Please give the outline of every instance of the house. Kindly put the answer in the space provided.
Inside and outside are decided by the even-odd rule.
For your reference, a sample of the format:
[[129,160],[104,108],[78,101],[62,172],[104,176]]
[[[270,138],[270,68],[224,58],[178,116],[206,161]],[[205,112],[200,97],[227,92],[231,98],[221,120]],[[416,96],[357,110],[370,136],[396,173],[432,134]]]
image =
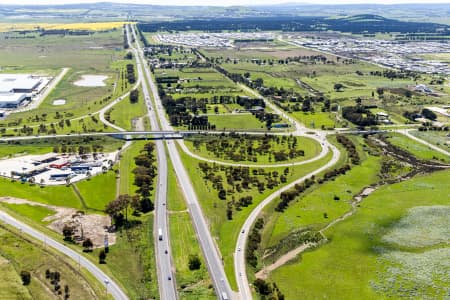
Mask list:
[[424,84],[419,84],[414,87],[414,91],[418,92],[427,93],[433,93],[433,91],[428,87]]
[[379,123],[386,124],[392,124],[392,121],[390,119],[389,114],[388,114],[384,112],[377,112],[376,115],[376,119]]

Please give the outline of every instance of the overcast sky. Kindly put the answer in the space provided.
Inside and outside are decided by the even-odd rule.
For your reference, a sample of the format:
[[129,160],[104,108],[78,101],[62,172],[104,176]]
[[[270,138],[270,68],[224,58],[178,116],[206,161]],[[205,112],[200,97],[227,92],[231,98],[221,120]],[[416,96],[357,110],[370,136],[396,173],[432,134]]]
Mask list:
[[[450,3],[450,0],[424,0],[420,1],[416,0],[308,0],[304,1],[276,0],[228,0],[224,1],[210,0],[121,0],[111,0],[111,2],[130,3],[165,5],[215,5],[219,6],[230,5],[260,5],[291,2],[300,2],[316,4],[348,4],[363,3],[386,4],[409,3],[421,3],[425,4],[430,3]],[[56,4],[79,3],[92,3],[105,1],[109,0],[0,0],[0,4]]]

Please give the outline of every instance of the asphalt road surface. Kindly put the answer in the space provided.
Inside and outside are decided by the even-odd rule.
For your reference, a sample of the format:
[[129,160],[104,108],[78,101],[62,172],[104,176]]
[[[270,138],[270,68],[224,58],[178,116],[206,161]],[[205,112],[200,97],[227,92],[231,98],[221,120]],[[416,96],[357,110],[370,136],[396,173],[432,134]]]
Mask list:
[[[218,297],[222,297],[223,293],[230,299],[234,299],[233,293],[225,273],[221,258],[209,230],[209,228],[203,215],[198,199],[186,170],[183,165],[174,141],[168,141],[167,145],[169,152],[176,174],[188,203],[188,209],[191,215],[201,248],[204,255],[209,272]],[[144,71],[147,77],[150,88],[157,107],[156,112],[160,121],[162,130],[173,130],[166,118],[164,110],[155,85],[152,78],[148,65],[144,63]],[[143,58],[143,52],[139,48],[139,55]],[[156,111],[151,109],[150,112]]]
[[[166,153],[164,144],[162,140],[155,141],[156,147],[158,163],[158,178],[156,190],[155,205],[155,217],[154,224],[156,259],[158,274],[158,278],[160,297],[162,299],[174,300],[178,298],[177,293],[174,273],[174,269],[172,265],[172,260],[170,244],[167,210],[167,176],[168,170]],[[142,89],[147,107],[152,130],[160,131],[160,127],[150,97],[143,70],[143,65],[145,65],[145,59],[134,45],[130,44],[136,58],[137,64],[138,77],[142,79]],[[138,38],[135,31],[131,30],[137,44]]]

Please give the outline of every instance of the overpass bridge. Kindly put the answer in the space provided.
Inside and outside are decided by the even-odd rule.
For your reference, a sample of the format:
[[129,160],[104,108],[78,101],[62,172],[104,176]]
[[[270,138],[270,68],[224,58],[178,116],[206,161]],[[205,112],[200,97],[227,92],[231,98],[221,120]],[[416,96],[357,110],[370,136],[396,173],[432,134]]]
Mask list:
[[263,134],[274,135],[300,135],[305,136],[317,134],[331,135],[332,134],[366,134],[385,133],[397,130],[368,130],[316,131],[308,131],[300,133],[296,132],[256,131],[234,130],[209,131],[203,130],[189,131],[185,130],[179,131],[127,131],[105,132],[72,133],[66,134],[40,135],[18,136],[6,136],[0,137],[0,142],[46,139],[61,138],[88,137],[98,137],[107,136],[118,139],[127,141],[138,140],[162,140],[183,139],[188,136],[197,135],[209,135],[232,134],[265,135]]

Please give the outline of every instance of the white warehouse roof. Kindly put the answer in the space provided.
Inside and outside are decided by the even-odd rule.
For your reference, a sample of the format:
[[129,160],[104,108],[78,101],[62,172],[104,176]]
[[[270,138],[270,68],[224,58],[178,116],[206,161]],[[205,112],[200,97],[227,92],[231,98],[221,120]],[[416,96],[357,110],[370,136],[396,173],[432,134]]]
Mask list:
[[42,78],[28,74],[0,74],[0,93],[6,93],[13,92],[16,90],[32,90],[36,88],[42,82]]
[[27,96],[25,93],[0,93],[0,107],[7,107],[13,105],[13,106],[16,105],[20,104]]

